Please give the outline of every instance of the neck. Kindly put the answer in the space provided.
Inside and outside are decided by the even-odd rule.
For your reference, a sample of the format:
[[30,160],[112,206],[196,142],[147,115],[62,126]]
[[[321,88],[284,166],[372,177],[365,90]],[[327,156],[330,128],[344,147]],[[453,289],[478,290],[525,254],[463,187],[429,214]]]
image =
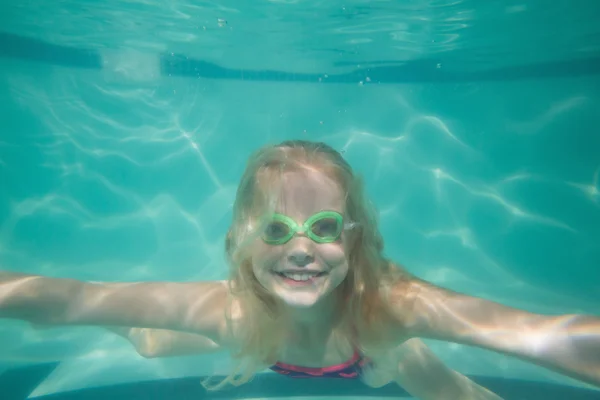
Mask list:
[[323,300],[311,307],[305,308],[288,307],[284,306],[285,312],[288,317],[288,322],[289,332],[291,337],[302,338],[302,340],[318,341],[322,341],[327,339],[339,321],[339,314],[337,304],[337,300],[333,295],[332,297]]

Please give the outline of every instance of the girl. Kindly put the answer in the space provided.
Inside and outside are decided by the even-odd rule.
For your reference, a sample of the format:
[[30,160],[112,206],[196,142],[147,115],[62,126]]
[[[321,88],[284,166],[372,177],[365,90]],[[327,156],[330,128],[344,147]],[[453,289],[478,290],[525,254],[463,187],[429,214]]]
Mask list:
[[237,192],[232,223],[225,242],[231,277],[225,282],[172,283],[168,282],[99,283],[0,272],[0,317],[21,319],[36,323],[151,328],[147,330],[120,328],[146,355],[154,356],[220,349],[230,349],[237,363],[230,375],[215,388],[229,383],[241,385],[266,366],[286,376],[331,376],[343,378],[361,377],[373,387],[395,380],[414,396],[424,399],[495,399],[499,397],[444,366],[418,338],[429,338],[475,346],[518,357],[600,387],[600,317],[580,315],[547,316],[534,314],[447,290],[414,277],[383,255],[383,244],[372,208],[365,199],[361,182],[340,154],[325,144],[293,140],[261,149],[250,159]]

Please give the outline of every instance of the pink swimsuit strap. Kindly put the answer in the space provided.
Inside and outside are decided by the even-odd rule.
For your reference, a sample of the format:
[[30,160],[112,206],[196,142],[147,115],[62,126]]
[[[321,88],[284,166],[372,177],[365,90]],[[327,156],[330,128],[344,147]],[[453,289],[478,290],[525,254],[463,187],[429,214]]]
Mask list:
[[299,366],[278,362],[270,368],[277,373],[291,377],[298,378],[319,377],[340,378],[344,378],[348,379],[357,378],[365,362],[365,358],[356,350],[355,350],[352,358],[345,362],[340,364],[324,367],[307,367]]

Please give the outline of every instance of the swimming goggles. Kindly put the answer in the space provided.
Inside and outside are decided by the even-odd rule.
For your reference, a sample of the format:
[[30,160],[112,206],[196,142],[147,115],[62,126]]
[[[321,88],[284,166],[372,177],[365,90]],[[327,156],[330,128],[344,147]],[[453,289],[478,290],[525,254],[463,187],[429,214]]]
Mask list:
[[265,228],[262,234],[262,238],[265,243],[273,245],[279,245],[284,244],[291,240],[297,233],[303,233],[309,238],[315,242],[320,244],[325,243],[331,243],[338,240],[343,230],[355,227],[354,223],[344,224],[342,215],[334,211],[322,211],[315,214],[309,218],[301,225],[286,215],[274,213],[268,220]]

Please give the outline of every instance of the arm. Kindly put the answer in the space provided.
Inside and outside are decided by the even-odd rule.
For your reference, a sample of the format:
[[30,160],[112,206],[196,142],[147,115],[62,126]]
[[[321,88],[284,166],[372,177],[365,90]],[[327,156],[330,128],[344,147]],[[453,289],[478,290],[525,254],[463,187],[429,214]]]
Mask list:
[[397,363],[397,369],[395,373],[395,381],[413,396],[425,400],[443,399],[480,400],[502,400],[497,395],[472,381],[465,376],[447,367],[421,340],[414,338],[405,342],[397,348],[395,356]]
[[[475,346],[517,357],[596,386],[600,386],[600,318],[592,316],[576,315],[546,316],[508,307],[491,301],[465,295],[441,288],[420,280],[414,280],[407,295],[403,298],[396,296],[395,306],[401,319],[405,335],[407,329],[410,336],[435,339]],[[406,313],[408,303],[411,311]]]
[[65,325],[135,326],[186,331],[200,334],[219,342],[225,337],[225,311],[228,293],[226,286],[220,282],[173,283],[162,282],[114,283],[95,283],[66,279],[51,278],[7,272],[0,272],[0,318],[11,318],[23,320],[38,324]]
[[190,355],[195,354],[202,354],[218,352],[223,349],[217,343],[203,336],[189,333],[160,329],[134,328],[124,327],[113,327],[108,329],[130,341],[141,356],[149,358]]

